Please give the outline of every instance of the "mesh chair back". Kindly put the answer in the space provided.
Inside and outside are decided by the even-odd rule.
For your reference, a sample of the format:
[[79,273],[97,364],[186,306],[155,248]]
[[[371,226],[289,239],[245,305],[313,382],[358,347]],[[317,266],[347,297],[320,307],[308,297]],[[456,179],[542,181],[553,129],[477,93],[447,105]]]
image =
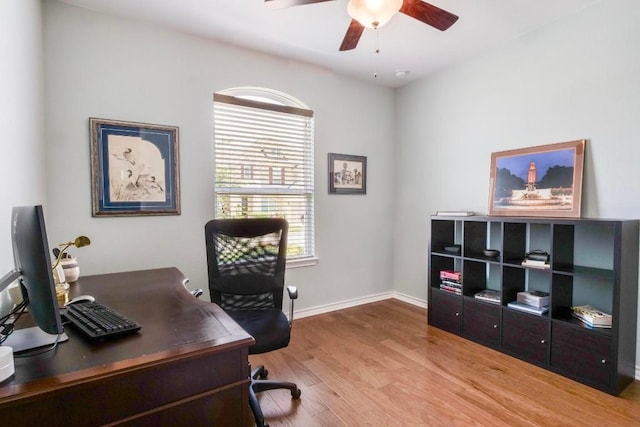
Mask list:
[[215,219],[208,222],[205,226],[210,295],[212,300],[226,310],[250,310],[275,308],[282,309],[288,226],[286,220],[279,218],[241,218],[239,219]]

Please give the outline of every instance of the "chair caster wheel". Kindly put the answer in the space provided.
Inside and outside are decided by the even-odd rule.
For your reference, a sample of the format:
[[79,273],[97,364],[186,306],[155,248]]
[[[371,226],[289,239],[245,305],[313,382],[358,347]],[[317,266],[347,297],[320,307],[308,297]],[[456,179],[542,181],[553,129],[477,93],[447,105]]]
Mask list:
[[299,399],[301,395],[301,389],[297,388],[295,390],[291,390],[291,393],[292,399]]
[[266,379],[269,373],[267,369],[263,369],[261,373],[260,371],[259,378],[261,379]]

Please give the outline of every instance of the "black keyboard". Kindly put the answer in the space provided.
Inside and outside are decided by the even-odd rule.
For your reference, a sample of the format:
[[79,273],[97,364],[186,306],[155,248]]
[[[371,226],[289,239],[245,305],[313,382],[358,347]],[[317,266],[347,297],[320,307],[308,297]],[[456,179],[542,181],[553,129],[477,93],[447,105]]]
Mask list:
[[71,323],[89,339],[103,339],[131,333],[138,331],[141,327],[134,322],[128,319],[109,308],[97,302],[79,302],[70,305],[61,313],[65,319]]

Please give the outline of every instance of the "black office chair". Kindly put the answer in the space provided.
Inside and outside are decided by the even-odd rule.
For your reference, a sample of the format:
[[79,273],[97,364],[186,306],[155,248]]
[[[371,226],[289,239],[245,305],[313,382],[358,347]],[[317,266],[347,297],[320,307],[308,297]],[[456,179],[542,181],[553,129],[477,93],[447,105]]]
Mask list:
[[[297,297],[296,287],[288,286],[287,290],[291,300],[289,320],[282,311],[283,301],[288,225],[286,220],[278,218],[241,218],[239,219],[215,219],[208,222],[205,227],[209,283],[211,301],[216,303],[255,339],[255,344],[249,348],[249,354],[259,354],[286,347],[289,343],[294,302]],[[284,388],[290,390],[292,398],[298,399],[302,393],[295,383],[264,380],[269,373],[263,366],[259,366],[251,371],[251,384],[249,392],[249,401],[257,426],[267,426],[256,396],[258,392],[274,389]]]

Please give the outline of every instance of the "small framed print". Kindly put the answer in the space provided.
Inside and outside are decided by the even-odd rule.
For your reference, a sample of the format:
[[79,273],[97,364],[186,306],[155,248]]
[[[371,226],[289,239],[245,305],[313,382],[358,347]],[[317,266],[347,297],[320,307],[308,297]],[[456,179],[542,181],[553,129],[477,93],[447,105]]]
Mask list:
[[93,216],[180,215],[178,127],[94,118],[90,118],[91,146],[92,212]]
[[367,158],[363,156],[328,153],[329,179],[329,193],[334,194],[366,194],[367,164]]
[[581,217],[581,202],[584,158],[586,139],[492,153],[490,177],[489,215],[515,216],[564,217]]

